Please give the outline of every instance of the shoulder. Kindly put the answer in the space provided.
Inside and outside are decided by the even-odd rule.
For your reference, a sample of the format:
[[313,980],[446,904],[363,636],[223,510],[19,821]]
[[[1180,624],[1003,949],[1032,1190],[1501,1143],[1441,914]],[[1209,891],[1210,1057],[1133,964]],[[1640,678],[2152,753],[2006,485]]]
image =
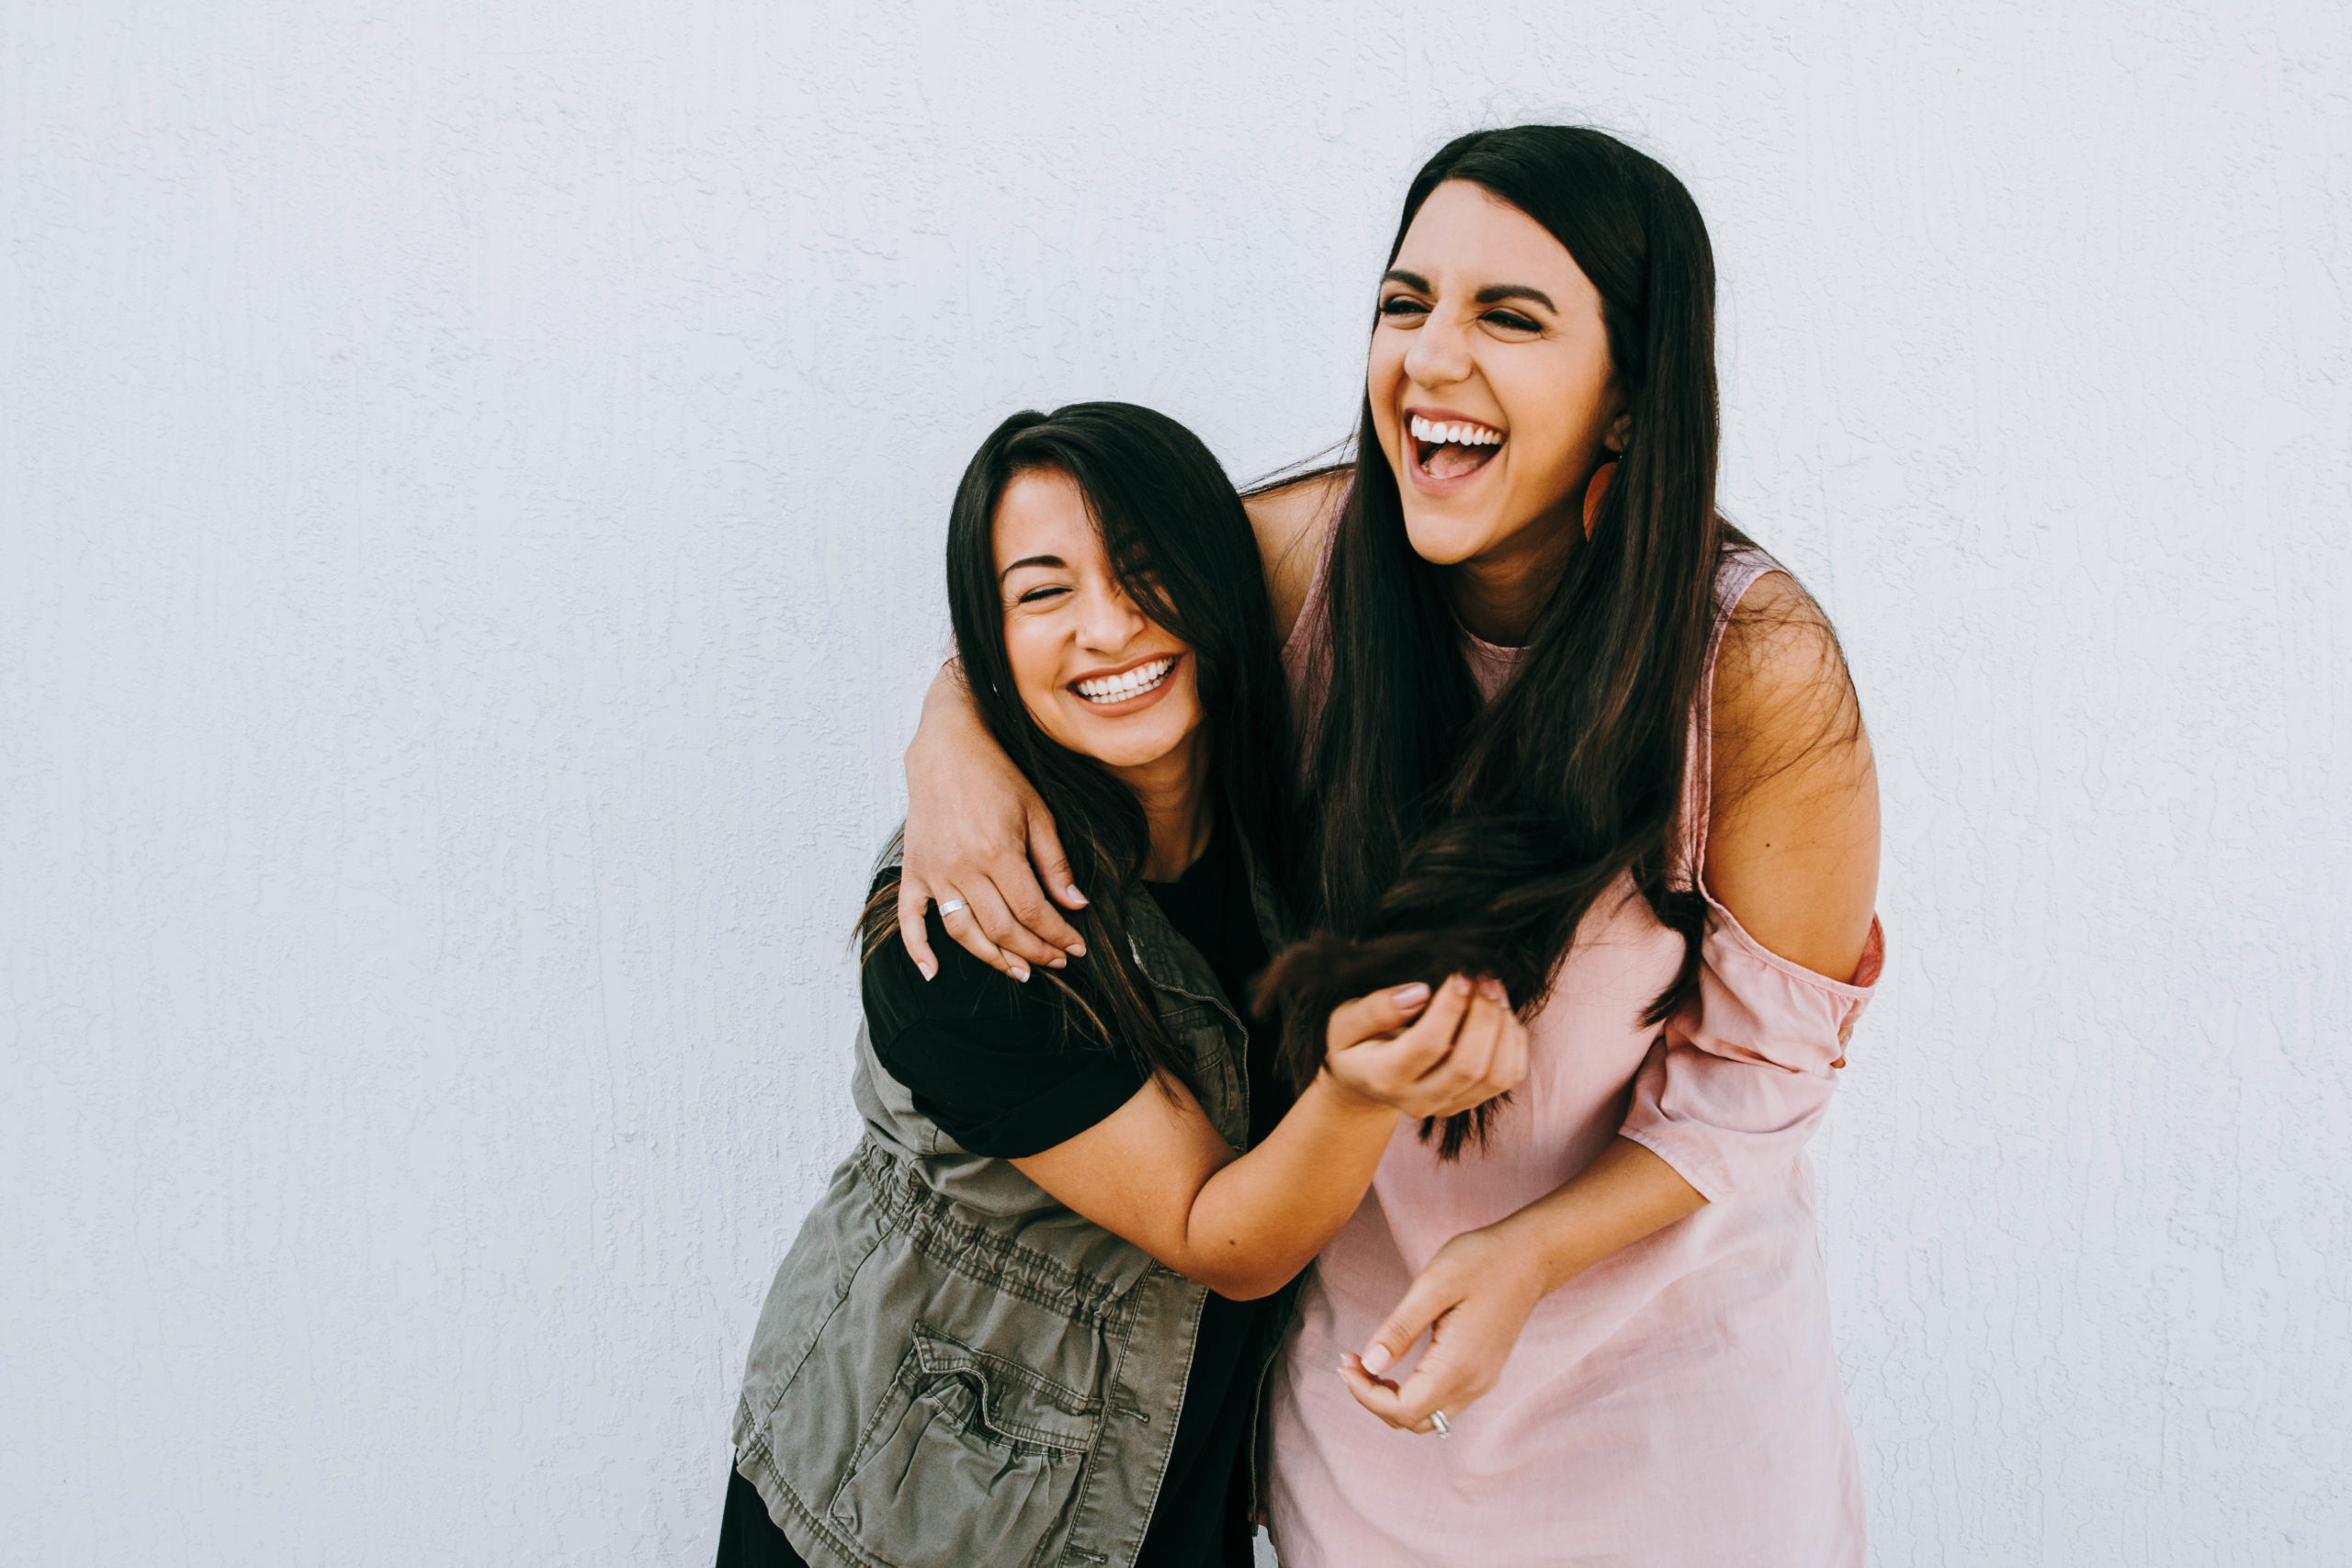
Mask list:
[[1729,612],[1723,626],[1716,662],[1712,718],[1717,744],[1716,768],[1766,760],[1758,753],[1776,743],[1808,746],[1824,732],[1839,728],[1859,730],[1859,704],[1841,648],[1827,616],[1792,576],[1777,567],[1758,577]]
[[948,936],[934,909],[927,912],[927,931],[939,971],[932,980],[924,980],[894,925],[863,960],[860,977],[862,998],[870,1031],[879,1048],[917,1023],[985,1021],[1003,1023],[1048,1021],[1052,1011],[1033,990],[977,959]]
[[1709,892],[1763,945],[1793,963],[1840,981],[1851,974],[1867,942],[1876,891],[1880,824],[1874,760],[1858,697],[1833,626],[1795,579],[1777,569],[1756,581],[1733,608],[1722,631],[1711,708],[1711,817],[1702,874]]
[[1257,540],[1266,583],[1275,611],[1277,639],[1286,640],[1304,605],[1333,514],[1350,482],[1351,470],[1343,467],[1319,471],[1243,498]]

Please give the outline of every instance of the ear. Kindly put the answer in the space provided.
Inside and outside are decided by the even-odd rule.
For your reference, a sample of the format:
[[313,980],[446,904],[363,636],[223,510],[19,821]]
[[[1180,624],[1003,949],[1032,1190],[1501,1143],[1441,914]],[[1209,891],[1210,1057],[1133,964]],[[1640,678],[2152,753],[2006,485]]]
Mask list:
[[1630,412],[1620,412],[1604,434],[1603,442],[1612,458],[1623,457],[1630,437],[1631,423]]

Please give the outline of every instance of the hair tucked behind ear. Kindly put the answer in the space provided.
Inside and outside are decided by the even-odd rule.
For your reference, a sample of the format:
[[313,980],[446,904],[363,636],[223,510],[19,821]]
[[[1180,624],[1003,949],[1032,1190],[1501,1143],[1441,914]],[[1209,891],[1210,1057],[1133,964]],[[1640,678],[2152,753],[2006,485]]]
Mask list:
[[[1644,1015],[1660,1023],[1694,983],[1704,902],[1671,880],[1690,713],[1714,624],[1713,581],[1728,531],[1715,509],[1718,427],[1712,253],[1702,217],[1679,181],[1657,163],[1594,130],[1534,126],[1464,135],[1438,152],[1411,183],[1389,260],[1425,200],[1445,180],[1468,180],[1527,213],[1560,241],[1600,294],[1610,350],[1630,417],[1629,442],[1591,526],[1539,617],[1512,678],[1490,704],[1479,702],[1442,574],[1412,549],[1394,475],[1374,435],[1369,400],[1362,411],[1351,492],[1337,527],[1324,629],[1331,683],[1310,750],[1319,930],[1271,970],[1261,997],[1283,1010],[1286,1062],[1311,1076],[1331,1005],[1375,987],[1464,970],[1497,976],[1523,1011],[1540,1004],[1584,917],[1623,879],[1687,944],[1681,973]],[[1485,1134],[1497,1105],[1450,1119],[1441,1148],[1446,1158]]]

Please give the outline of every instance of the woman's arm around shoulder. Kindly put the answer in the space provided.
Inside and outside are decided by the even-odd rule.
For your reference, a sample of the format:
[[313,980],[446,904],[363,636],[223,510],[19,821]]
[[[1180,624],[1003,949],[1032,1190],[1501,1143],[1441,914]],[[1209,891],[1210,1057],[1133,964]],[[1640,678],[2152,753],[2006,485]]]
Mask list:
[[1084,941],[1054,905],[1075,910],[1084,906],[1051,817],[1033,785],[1000,747],[975,709],[957,662],[950,660],[936,673],[924,703],[918,730],[903,756],[908,795],[898,902],[899,931],[908,953],[927,981],[940,970],[926,929],[926,910],[936,902],[946,934],[974,956],[1018,981],[1027,982],[1035,966],[1066,967],[1069,957],[1085,955]]
[[1340,468],[1315,472],[1245,498],[1245,506],[1257,538],[1266,586],[1272,602],[1278,641],[1287,642],[1303,609],[1338,506],[1351,479],[1349,468]]

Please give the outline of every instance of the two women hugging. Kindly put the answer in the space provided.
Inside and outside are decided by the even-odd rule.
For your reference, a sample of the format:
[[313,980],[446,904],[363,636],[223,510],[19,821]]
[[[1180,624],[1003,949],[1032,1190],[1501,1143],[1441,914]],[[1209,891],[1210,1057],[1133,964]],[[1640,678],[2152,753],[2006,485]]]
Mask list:
[[1862,1521],[1804,1155],[1878,970],[1876,785],[1854,690],[1826,619],[1795,582],[1717,512],[1712,256],[1696,206],[1664,167],[1598,131],[1535,125],[1458,139],[1415,178],[1377,293],[1355,460],[1241,496],[1190,432],[1145,408],[1094,402],[1007,419],[973,457],[950,508],[945,573],[961,666],[936,684],[909,763],[910,817],[872,884],[861,922],[863,1014],[851,1084],[865,1134],[800,1230],[761,1314],[738,1406],[721,1563],[1246,1563],[1261,1517],[1287,1563],[1860,1563]]

